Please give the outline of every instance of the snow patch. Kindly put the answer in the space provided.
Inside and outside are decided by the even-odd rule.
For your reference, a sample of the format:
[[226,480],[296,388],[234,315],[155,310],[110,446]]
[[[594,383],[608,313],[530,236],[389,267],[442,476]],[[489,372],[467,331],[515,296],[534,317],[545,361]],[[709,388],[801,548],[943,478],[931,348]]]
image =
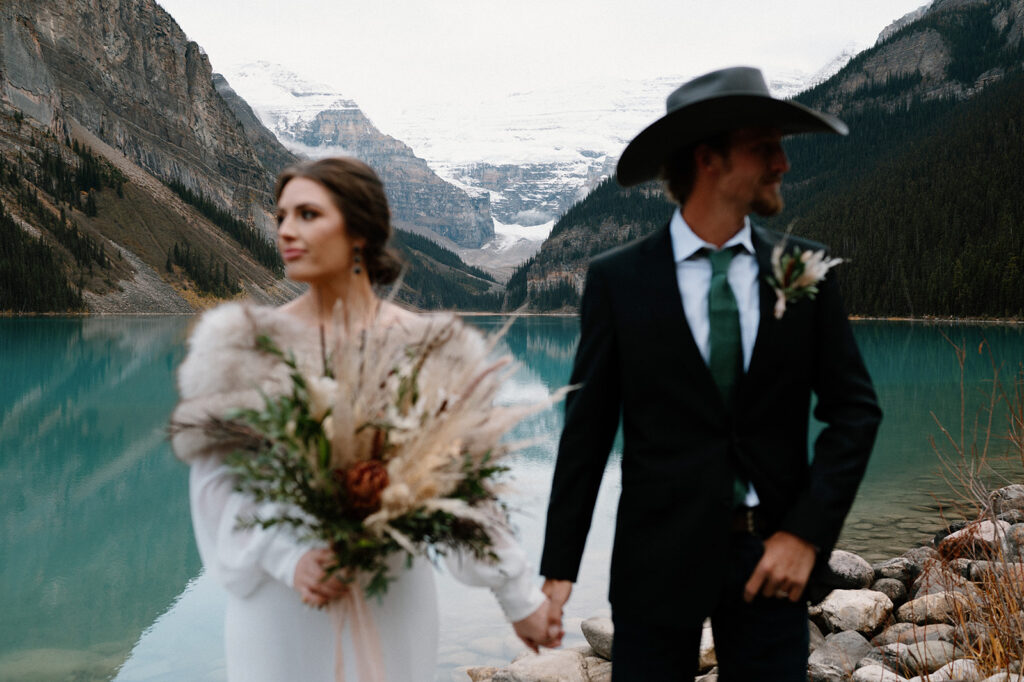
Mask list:
[[531,241],[544,241],[550,233],[555,223],[555,219],[542,224],[526,226],[517,224],[505,224],[495,218],[493,218],[495,235],[507,238],[524,239]]

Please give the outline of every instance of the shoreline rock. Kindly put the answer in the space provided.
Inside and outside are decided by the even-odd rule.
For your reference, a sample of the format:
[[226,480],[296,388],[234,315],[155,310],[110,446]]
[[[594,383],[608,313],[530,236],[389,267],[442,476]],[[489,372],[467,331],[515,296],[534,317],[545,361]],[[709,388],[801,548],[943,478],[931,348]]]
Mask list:
[[[812,576],[817,585],[807,591],[810,640],[808,664],[808,682],[919,682],[940,680],[970,682],[1024,682],[1024,663],[1003,650],[1001,660],[1009,661],[998,670],[986,670],[969,654],[991,644],[992,636],[985,624],[969,617],[986,600],[985,585],[996,581],[1011,582],[1010,595],[1024,595],[1024,485],[1016,484],[993,492],[993,518],[949,526],[936,534],[931,546],[914,547],[901,555],[872,565],[852,552],[834,550],[822,575]],[[469,668],[471,682],[611,682],[612,664],[610,660],[614,633],[611,618],[595,617],[584,620],[580,626],[589,646],[522,654],[506,668]],[[710,621],[705,621],[694,682],[717,682],[717,663]],[[1024,652],[1024,611],[1011,624],[1021,641],[1016,651]],[[692,664],[680,658],[680,670]]]

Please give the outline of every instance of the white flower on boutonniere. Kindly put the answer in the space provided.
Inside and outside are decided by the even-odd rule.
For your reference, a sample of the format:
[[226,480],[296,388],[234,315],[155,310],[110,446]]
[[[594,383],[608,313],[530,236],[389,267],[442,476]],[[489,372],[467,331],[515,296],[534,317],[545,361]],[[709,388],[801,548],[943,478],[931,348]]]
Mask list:
[[843,258],[826,258],[825,251],[802,250],[798,247],[794,246],[790,253],[785,252],[788,239],[788,230],[785,238],[772,249],[771,262],[773,274],[766,279],[775,292],[777,298],[774,310],[775,319],[782,319],[788,303],[797,301],[803,298],[813,299],[818,292],[817,284],[824,279],[830,269],[843,262]]

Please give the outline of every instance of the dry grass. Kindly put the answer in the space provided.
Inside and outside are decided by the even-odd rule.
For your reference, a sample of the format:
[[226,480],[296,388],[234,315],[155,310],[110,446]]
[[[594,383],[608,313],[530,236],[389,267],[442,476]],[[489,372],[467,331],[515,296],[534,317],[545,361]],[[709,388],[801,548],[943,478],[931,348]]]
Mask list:
[[1024,568],[1020,556],[1007,554],[1009,545],[997,522],[1002,509],[997,488],[1024,480],[1024,381],[1024,363],[1018,365],[1008,379],[1004,380],[1002,367],[993,357],[986,341],[978,345],[977,353],[988,357],[993,378],[982,395],[982,406],[969,418],[964,373],[969,348],[950,341],[954,349],[960,370],[960,423],[951,431],[932,413],[942,435],[941,439],[929,439],[942,464],[942,475],[953,496],[951,507],[972,528],[987,520],[996,526],[996,542],[983,544],[969,535],[959,542],[948,541],[941,546],[943,567],[951,577],[959,573],[962,565],[954,563],[956,557],[972,558],[969,588],[957,590],[967,593],[968,599],[957,606],[955,620],[961,632],[972,633],[957,644],[989,675],[1006,670],[1011,661],[1024,661]]

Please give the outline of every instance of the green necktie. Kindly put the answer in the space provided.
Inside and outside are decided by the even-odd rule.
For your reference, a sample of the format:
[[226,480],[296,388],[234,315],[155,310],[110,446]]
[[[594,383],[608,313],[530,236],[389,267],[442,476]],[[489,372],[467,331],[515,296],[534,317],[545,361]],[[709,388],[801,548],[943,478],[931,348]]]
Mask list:
[[736,251],[730,248],[717,251],[706,250],[711,263],[712,271],[708,300],[710,354],[709,359],[709,367],[726,405],[731,409],[733,401],[735,387],[742,368],[742,349],[738,307],[727,277],[729,266]]
[[[738,246],[717,251],[705,249],[711,264],[712,272],[708,300],[710,357],[709,367],[716,384],[728,409],[732,409],[735,397],[735,386],[742,370],[742,349],[739,313],[735,297],[728,281],[728,269]],[[745,481],[738,479],[734,482],[734,502],[738,507],[744,503],[748,487]]]

